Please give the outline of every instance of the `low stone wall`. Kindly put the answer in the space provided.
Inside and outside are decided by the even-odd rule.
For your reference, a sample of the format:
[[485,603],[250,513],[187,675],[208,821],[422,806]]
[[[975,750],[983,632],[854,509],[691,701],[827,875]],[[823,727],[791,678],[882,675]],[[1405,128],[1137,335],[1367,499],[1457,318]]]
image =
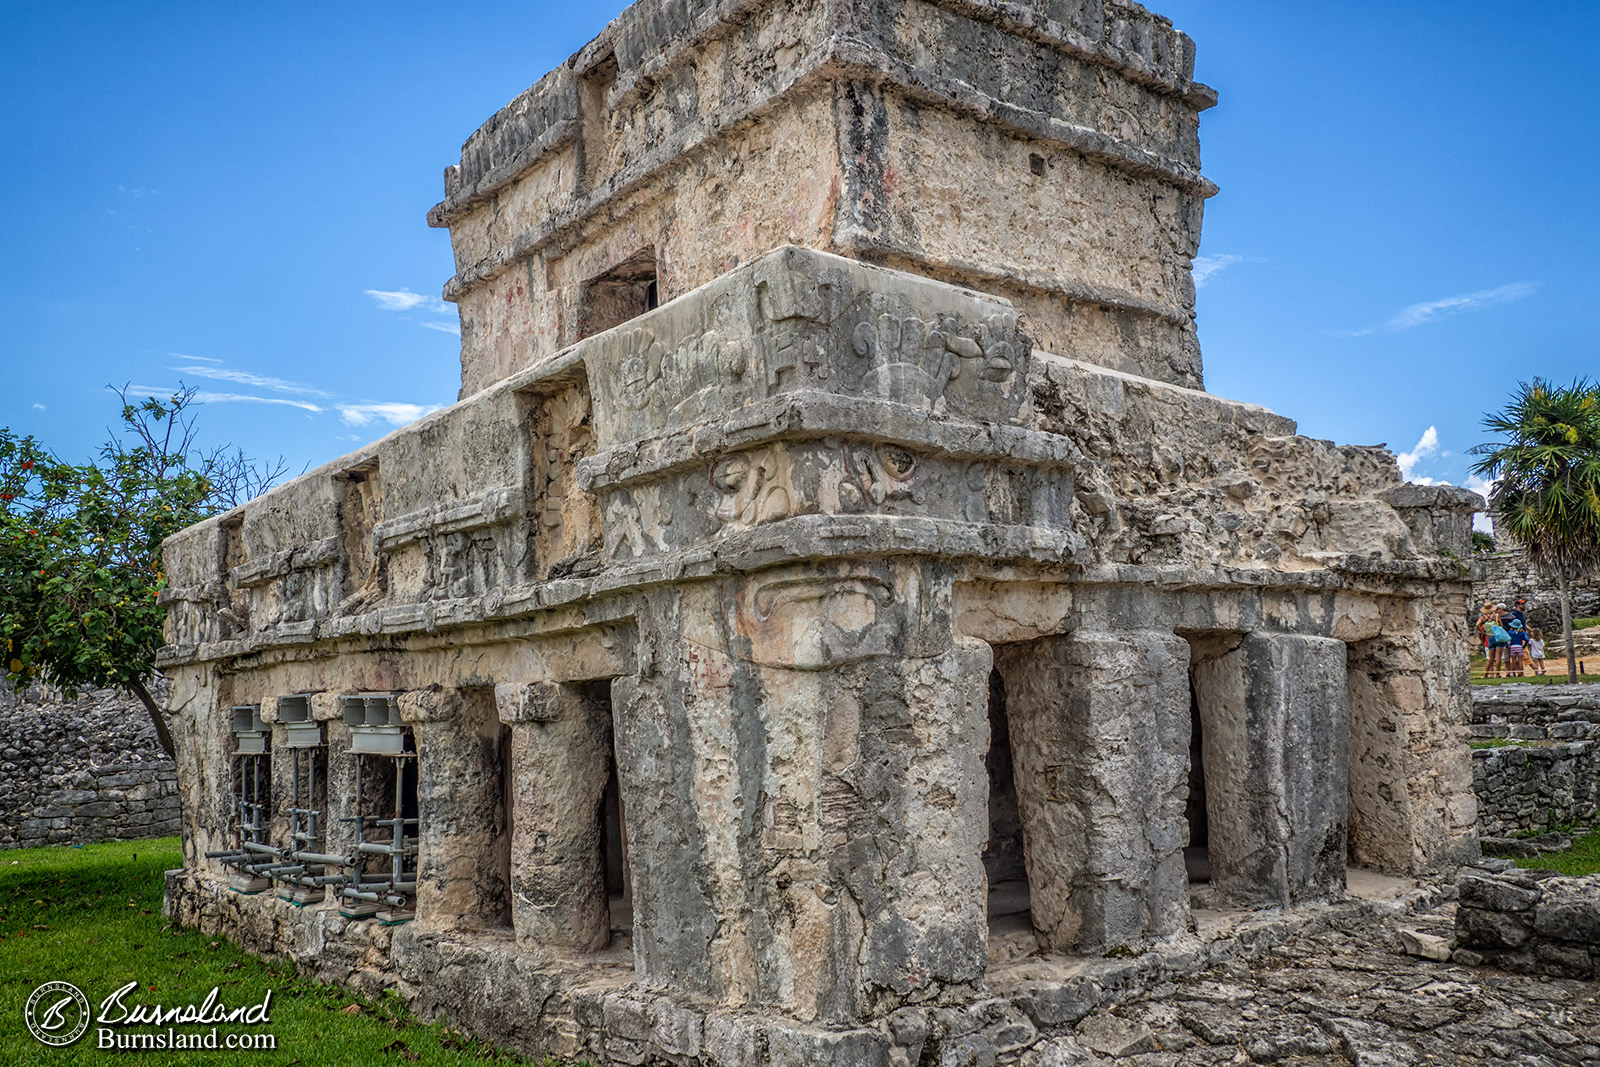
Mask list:
[[180,804],[173,762],[160,748],[145,708],[135,699],[117,690],[96,690],[71,701],[50,690],[34,689],[20,696],[0,690],[0,849],[174,835],[180,833]]
[[1600,797],[1600,741],[1586,740],[1543,744],[1517,744],[1473,751],[1474,790],[1477,796],[1480,834],[1504,837],[1526,832],[1544,832],[1554,827],[1593,817]]
[[1600,875],[1575,878],[1556,876],[1548,872],[1518,870],[1496,875],[1465,875],[1458,881],[1459,903],[1456,915],[1457,948],[1452,959],[1468,965],[1489,964],[1517,973],[1538,973],[1570,978],[1591,978],[1600,972]]
[[1515,685],[1474,688],[1472,736],[1479,739],[1506,739],[1506,746],[1473,750],[1474,789],[1478,803],[1480,833],[1493,836],[1546,831],[1556,826],[1593,817],[1600,802],[1600,686],[1582,685],[1549,686]]
[[[1526,685],[1476,686],[1473,691],[1472,735],[1481,738],[1506,737],[1532,739],[1559,739],[1588,736],[1582,728],[1565,729],[1570,724],[1600,724],[1600,684],[1581,683],[1574,685]],[[1519,734],[1511,729],[1519,725],[1542,727],[1562,726],[1560,730]]]

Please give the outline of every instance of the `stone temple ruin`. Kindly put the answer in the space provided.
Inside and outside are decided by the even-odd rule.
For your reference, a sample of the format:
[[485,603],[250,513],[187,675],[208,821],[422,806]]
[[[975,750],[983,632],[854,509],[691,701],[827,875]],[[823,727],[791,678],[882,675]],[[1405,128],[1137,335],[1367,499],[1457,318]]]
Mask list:
[[[933,1063],[941,1031],[905,1023],[907,1009],[1039,1002],[1050,986],[1018,967],[1167,945],[1191,935],[1191,909],[1289,905],[1340,898],[1349,866],[1422,876],[1476,857],[1465,657],[1471,493],[1403,484],[1389,452],[1298,437],[1289,418],[1203,392],[1190,269],[1211,184],[1199,173],[1198,116],[1216,97],[1192,78],[1193,42],[1127,0],[642,0],[470,137],[428,221],[451,230],[463,340],[461,401],[167,542],[168,675],[185,811],[185,868],[169,876],[171,914],[336,980],[386,987],[491,1039],[603,1063]],[[1025,1054],[1027,1037],[996,1045],[1003,1063]]]

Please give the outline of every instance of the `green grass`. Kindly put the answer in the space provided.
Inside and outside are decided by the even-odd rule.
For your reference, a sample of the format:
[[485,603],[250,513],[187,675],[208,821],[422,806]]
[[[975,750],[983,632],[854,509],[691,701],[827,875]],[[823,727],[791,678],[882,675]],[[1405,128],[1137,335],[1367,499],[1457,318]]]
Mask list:
[[1600,626],[1600,617],[1587,617],[1573,620],[1573,630],[1579,630]]
[[1600,831],[1574,838],[1572,850],[1559,853],[1543,854],[1537,857],[1517,860],[1517,867],[1555,870],[1564,875],[1578,876],[1600,873]]
[[[370,1067],[476,1063],[533,1064],[541,1062],[484,1046],[443,1025],[423,1023],[408,1014],[393,995],[374,1001],[341,987],[314,982],[296,975],[291,964],[258,960],[226,940],[171,927],[160,915],[164,870],[182,865],[178,838],[0,852],[0,1064],[22,1065],[106,1064],[108,1055],[128,1064],[223,1063],[245,1058],[253,1063]],[[24,1026],[23,1009],[31,990],[50,979],[72,982],[95,1004],[130,980],[139,982],[138,1003],[168,1005],[199,1004],[215,985],[224,1005],[256,1005],[272,989],[270,1024],[256,1029],[276,1036],[277,1051],[168,1051],[112,1053],[96,1049],[94,1027],[69,1049],[55,1049],[36,1042]]]

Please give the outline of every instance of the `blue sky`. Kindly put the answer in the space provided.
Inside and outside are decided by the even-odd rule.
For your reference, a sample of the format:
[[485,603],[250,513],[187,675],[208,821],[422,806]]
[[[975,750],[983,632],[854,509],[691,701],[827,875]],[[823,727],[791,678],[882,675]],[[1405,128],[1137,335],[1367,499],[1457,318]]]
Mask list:
[[[621,9],[619,3],[328,4],[0,3],[0,149],[11,205],[0,220],[0,424],[38,435],[65,455],[87,455],[115,416],[106,383],[166,389],[181,379],[206,391],[202,433],[301,466],[326,461],[457,395],[459,373],[455,310],[437,299],[452,270],[447,235],[423,223],[463,139],[494,111],[585,42]],[[1465,450],[1484,438],[1478,422],[1522,379],[1600,372],[1596,249],[1600,217],[1600,153],[1595,134],[1596,92],[1585,45],[1600,36],[1600,3],[1290,2],[1168,0],[1153,5],[1199,41],[1198,75],[1220,91],[1222,103],[1201,119],[1205,170],[1223,191],[1207,205],[1199,320],[1209,389],[1297,417],[1303,433],[1350,443],[1389,443],[1414,477],[1467,483]]]

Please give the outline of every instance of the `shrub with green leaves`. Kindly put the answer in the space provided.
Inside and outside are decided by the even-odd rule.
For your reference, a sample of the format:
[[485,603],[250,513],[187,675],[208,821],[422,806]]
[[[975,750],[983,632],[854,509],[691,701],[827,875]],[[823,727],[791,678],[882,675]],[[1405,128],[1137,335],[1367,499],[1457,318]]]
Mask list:
[[40,680],[72,692],[81,687],[119,686],[137,695],[149,710],[164,749],[173,750],[163,715],[146,687],[162,642],[164,610],[157,599],[164,584],[159,546],[167,536],[261,492],[282,473],[282,464],[261,469],[237,451],[197,449],[193,414],[194,390],[181,389],[171,397],[132,399],[121,389],[121,429],[101,449],[98,460],[79,464],[60,459],[33,438],[0,427],[0,638],[6,682],[15,690]]

